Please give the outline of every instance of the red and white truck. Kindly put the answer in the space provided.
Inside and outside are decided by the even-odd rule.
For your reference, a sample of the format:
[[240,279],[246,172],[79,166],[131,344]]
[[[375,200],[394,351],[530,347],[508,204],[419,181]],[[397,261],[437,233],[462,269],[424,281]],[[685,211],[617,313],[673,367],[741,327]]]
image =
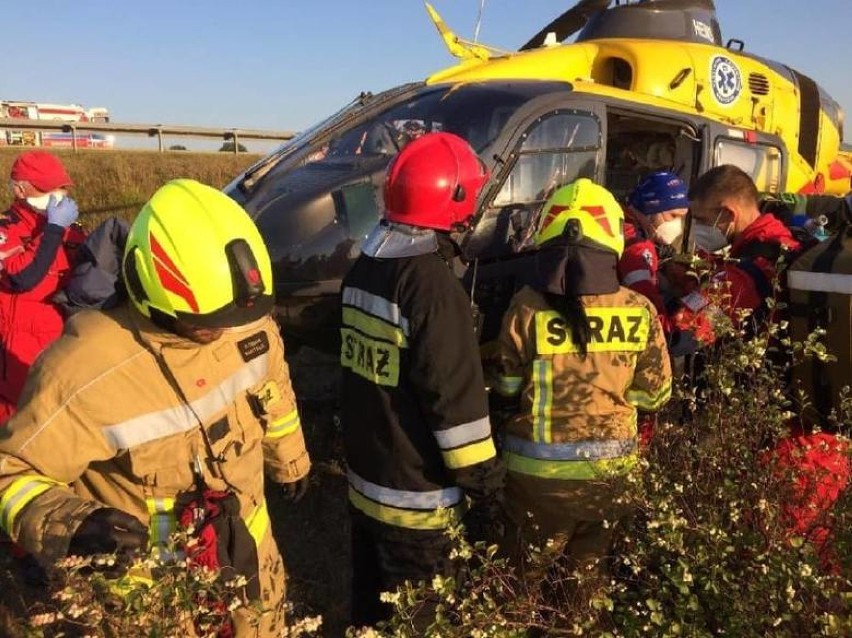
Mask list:
[[[88,109],[76,104],[57,104],[0,100],[0,118],[68,122],[109,122],[109,113],[106,108],[98,107]],[[10,128],[0,130],[0,146],[37,146],[59,148],[72,148],[72,136],[71,132],[55,131],[40,131],[28,129],[17,130]],[[76,136],[78,148],[112,148],[114,144],[114,136],[90,132],[79,132]]]

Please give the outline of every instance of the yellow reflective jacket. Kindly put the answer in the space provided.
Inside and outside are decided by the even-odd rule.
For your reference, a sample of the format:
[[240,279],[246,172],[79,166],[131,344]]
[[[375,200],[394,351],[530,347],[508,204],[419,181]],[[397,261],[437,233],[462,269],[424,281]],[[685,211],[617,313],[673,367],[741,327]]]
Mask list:
[[306,475],[310,466],[276,322],[269,316],[244,327],[228,329],[219,340],[203,346],[161,330],[128,307],[108,312],[84,312],[70,319],[63,336],[40,357],[31,372],[16,414],[8,423],[0,447],[0,523],[15,541],[47,563],[65,555],[72,535],[85,515],[106,504],[130,513],[150,527],[152,545],[164,541],[175,525],[175,512],[194,496],[193,460],[199,458],[205,482],[211,489],[237,492],[242,514],[259,546],[275,546],[262,540],[270,533],[264,497],[264,470],[274,482],[291,482]]
[[578,352],[564,318],[550,306],[542,295],[528,286],[516,293],[504,319],[499,340],[499,373],[496,390],[504,396],[520,396],[521,410],[505,425],[504,452],[509,470],[540,477],[571,480],[597,478],[603,473],[625,469],[636,452],[637,410],[656,411],[670,398],[672,373],[665,339],[653,305],[648,299],[624,287],[611,294],[581,296],[591,328],[591,339],[585,359]]

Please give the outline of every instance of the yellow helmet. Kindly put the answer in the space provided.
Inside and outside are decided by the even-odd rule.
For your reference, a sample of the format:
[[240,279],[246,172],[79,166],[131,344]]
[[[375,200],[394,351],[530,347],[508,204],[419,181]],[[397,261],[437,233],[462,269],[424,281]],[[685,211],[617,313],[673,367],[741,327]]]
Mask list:
[[603,248],[614,252],[620,257],[624,248],[624,216],[622,208],[608,190],[586,178],[581,178],[555,191],[543,206],[540,225],[534,237],[535,246],[539,246],[548,241],[563,236],[574,242],[584,240],[593,242]]
[[220,191],[190,179],[178,179],[169,182],[157,190],[137,216],[130,229],[123,259],[123,275],[131,300],[140,312],[149,318],[156,313],[202,327],[230,327],[246,324],[270,312],[273,305],[272,271],[268,251],[255,225],[246,212],[232,199]]

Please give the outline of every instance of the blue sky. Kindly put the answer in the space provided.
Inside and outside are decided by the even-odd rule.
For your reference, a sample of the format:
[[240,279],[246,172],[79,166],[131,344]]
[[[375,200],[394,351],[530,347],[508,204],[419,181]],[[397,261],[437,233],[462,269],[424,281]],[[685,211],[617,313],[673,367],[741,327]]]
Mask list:
[[[0,59],[4,60],[0,98],[109,107],[115,121],[298,130],[337,109],[363,89],[376,91],[419,78],[452,63],[420,0],[244,0],[240,3],[221,0],[148,0],[141,2],[118,0],[4,2]],[[816,79],[847,111],[847,130],[852,130],[852,0],[716,0],[724,38],[744,39],[747,50],[781,61]],[[574,1],[546,0],[487,0],[479,40],[502,48],[515,49]],[[464,36],[472,37],[479,0],[432,0],[449,25]]]

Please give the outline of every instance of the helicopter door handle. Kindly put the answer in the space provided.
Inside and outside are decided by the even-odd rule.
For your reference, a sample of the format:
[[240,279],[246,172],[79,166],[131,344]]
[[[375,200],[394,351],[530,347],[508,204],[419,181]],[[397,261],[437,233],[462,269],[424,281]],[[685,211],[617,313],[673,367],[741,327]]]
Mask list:
[[674,90],[682,84],[690,74],[693,69],[686,67],[679,72],[671,82],[669,86],[669,90]]

